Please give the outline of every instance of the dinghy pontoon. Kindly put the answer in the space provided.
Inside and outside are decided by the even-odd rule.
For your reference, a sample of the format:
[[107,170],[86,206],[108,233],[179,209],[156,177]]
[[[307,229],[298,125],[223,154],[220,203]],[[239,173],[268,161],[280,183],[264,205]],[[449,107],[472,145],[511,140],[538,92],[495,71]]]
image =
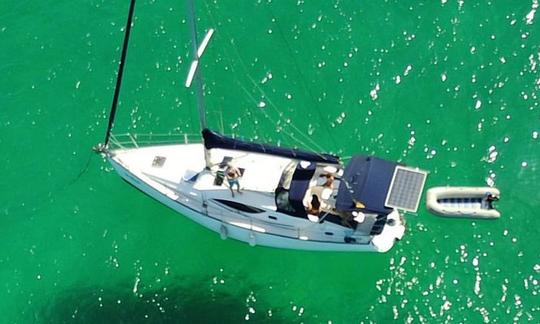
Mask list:
[[464,217],[493,219],[500,217],[500,212],[493,208],[491,202],[498,199],[500,193],[498,189],[489,187],[434,187],[427,190],[426,204],[428,209],[434,213],[442,216],[453,217]]

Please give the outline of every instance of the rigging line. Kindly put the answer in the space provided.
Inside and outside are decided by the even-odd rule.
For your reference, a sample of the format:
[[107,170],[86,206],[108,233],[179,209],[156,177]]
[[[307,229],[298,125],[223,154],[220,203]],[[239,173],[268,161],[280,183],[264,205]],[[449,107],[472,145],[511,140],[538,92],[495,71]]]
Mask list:
[[332,134],[331,130],[326,122],[326,119],[323,119],[322,113],[320,111],[319,107],[319,103],[314,97],[310,89],[306,83],[306,79],[300,68],[297,60],[295,55],[286,39],[282,29],[277,20],[270,6],[268,9],[278,30],[278,32],[284,43],[287,49],[298,74],[300,75],[300,80],[305,90],[308,94],[310,98],[315,104],[315,110],[319,116],[332,142],[337,149],[338,146]]
[[[271,108],[279,115],[281,114],[277,107],[266,93],[253,78],[249,75],[248,70],[244,61],[241,57],[236,46],[232,45],[240,64],[244,71],[244,75],[247,77],[254,87],[258,90],[261,95],[265,97],[267,102],[269,103]],[[306,135],[299,129],[293,124],[287,124],[295,131],[300,135],[304,137],[304,139],[310,142],[316,149],[322,151],[326,151],[321,147],[311,138]],[[253,98],[252,98],[256,105],[257,101]],[[287,134],[290,136],[294,139],[294,136]],[[230,68],[235,70],[232,67]],[[311,146],[307,146],[308,148]]]
[[[295,137],[293,134],[286,131],[286,126],[288,125],[294,128],[294,125],[286,123],[282,128],[283,130],[283,134],[284,134],[290,137],[293,141],[293,142],[297,142],[301,144],[302,146],[311,150],[315,153],[321,157],[324,157],[320,151],[324,151],[324,149],[323,149],[314,142],[313,141],[313,145],[318,149],[313,149],[310,145]],[[241,83],[238,83],[240,87],[252,101],[256,104],[257,102],[256,100],[249,92]],[[273,120],[268,113],[263,110],[261,110],[264,116],[274,124],[277,126],[279,123]],[[300,132],[297,128],[296,130],[300,133]]]
[[[277,107],[269,98],[264,91],[253,78],[249,75],[248,70],[237,49],[233,42],[231,44],[233,49],[239,62],[244,71],[244,74],[250,81],[254,86],[260,93],[260,94],[266,98],[272,108],[280,115],[280,112]],[[310,137],[306,135],[295,126],[293,124],[289,124],[298,134],[304,137],[304,139],[311,143],[316,149],[314,149],[308,145],[302,144],[311,149],[314,151],[320,150],[321,151],[327,151],[320,146]],[[229,63],[234,74],[236,75],[233,65],[227,50],[225,46],[221,48],[223,48],[227,55],[227,59]],[[215,26],[215,17],[209,9],[207,3],[205,2],[207,8],[207,12],[210,17]],[[297,140],[293,135],[287,134],[293,139]],[[253,99],[256,104],[258,102]],[[228,34],[225,31],[224,34]]]
[[124,39],[117,77],[115,89],[110,113],[106,135],[104,144],[105,148],[108,144],[116,113],[119,95],[122,81],[124,68],[127,52],[130,34],[132,25],[132,21],[134,10],[135,4],[135,0],[131,0],[129,10],[128,17],[125,29]]
[[[291,138],[293,141],[298,142],[303,146],[312,149],[307,144],[300,140],[296,138],[292,135],[285,131],[283,133]],[[240,88],[246,93],[246,95],[256,102],[256,101],[248,91],[243,85],[239,83]],[[268,120],[277,125],[277,121],[276,123],[264,110],[262,112]],[[324,158],[324,156],[319,152],[315,150],[313,150],[314,153],[318,155],[322,158]]]
[[[244,91],[246,95],[256,103],[256,100],[243,85],[239,82],[238,83],[238,84],[243,91]],[[303,145],[307,147],[310,147],[308,146],[307,146],[301,141],[297,139],[293,136],[292,135],[287,133],[288,132],[283,132],[284,134],[288,136],[292,139],[299,142]],[[276,124],[277,125],[279,123],[275,122],[263,109],[263,115],[274,124]]]

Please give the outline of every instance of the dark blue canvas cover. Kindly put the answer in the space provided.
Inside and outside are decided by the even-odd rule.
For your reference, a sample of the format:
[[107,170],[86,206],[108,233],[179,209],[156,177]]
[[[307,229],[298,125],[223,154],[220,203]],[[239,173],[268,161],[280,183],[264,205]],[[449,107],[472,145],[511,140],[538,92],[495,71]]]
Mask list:
[[307,217],[306,207],[303,204],[303,199],[307,190],[308,190],[310,183],[316,169],[316,164],[312,163],[303,166],[300,162],[296,167],[291,180],[289,188],[278,187],[276,190],[276,201],[277,211],[285,213],[293,216],[302,217]]
[[301,160],[334,164],[339,164],[339,157],[333,155],[299,150],[295,149],[279,147],[266,144],[262,144],[239,140],[238,139],[230,138],[208,129],[204,129],[202,132],[205,147],[208,149],[217,148],[237,150],[258,153],[262,153]]
[[[360,210],[373,212],[381,214],[388,214],[393,210],[384,206],[385,201],[397,163],[370,156],[354,156],[350,161],[346,167],[338,191],[338,196],[336,202],[336,208],[341,211],[349,211]],[[365,208],[359,208],[355,203],[358,202],[364,204]]]
[[289,201],[291,205],[299,215],[306,215],[305,207],[303,204],[303,199],[307,190],[308,190],[311,178],[313,177],[316,167],[315,163],[311,163],[307,166],[305,168],[299,163],[293,175],[289,190]]

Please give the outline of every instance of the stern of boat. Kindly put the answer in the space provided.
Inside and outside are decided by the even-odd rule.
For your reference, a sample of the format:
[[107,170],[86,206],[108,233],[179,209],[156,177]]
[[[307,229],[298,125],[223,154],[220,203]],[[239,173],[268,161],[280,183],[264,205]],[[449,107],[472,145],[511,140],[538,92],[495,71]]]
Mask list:
[[402,239],[405,233],[405,220],[402,214],[395,208],[387,217],[387,221],[383,231],[372,239],[372,243],[376,248],[378,252],[386,252],[392,248],[396,241],[398,241]]

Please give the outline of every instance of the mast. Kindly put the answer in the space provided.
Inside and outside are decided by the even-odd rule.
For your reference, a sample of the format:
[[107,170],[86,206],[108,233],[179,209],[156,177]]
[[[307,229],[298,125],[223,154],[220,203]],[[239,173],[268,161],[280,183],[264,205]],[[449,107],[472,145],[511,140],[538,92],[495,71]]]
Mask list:
[[195,11],[194,7],[193,0],[187,0],[188,13],[188,17],[190,28],[192,41],[193,59],[192,65],[190,71],[190,75],[192,70],[194,74],[193,76],[195,80],[197,101],[201,131],[206,128],[206,117],[204,101],[203,86],[203,82],[201,73],[197,69],[198,64],[200,57],[198,51],[198,41],[196,25],[195,16]]
[[[203,80],[202,75],[198,69],[199,61],[214,31],[212,28],[208,31],[200,45],[198,43],[194,4],[192,0],[186,0],[188,16],[192,40],[193,60],[190,67],[186,81],[185,86],[190,87],[194,79],[195,82],[197,107],[198,109],[201,132],[207,128],[206,113],[204,101]],[[211,166],[210,157],[210,151],[204,145],[204,154],[206,167],[208,170]]]
[[123,75],[124,67],[127,53],[129,38],[131,30],[133,16],[135,4],[135,0],[131,0],[129,10],[128,17],[125,29],[124,41],[121,55],[114,94],[106,132],[105,141],[103,145],[98,145],[97,151],[104,151],[108,145],[116,113]]

